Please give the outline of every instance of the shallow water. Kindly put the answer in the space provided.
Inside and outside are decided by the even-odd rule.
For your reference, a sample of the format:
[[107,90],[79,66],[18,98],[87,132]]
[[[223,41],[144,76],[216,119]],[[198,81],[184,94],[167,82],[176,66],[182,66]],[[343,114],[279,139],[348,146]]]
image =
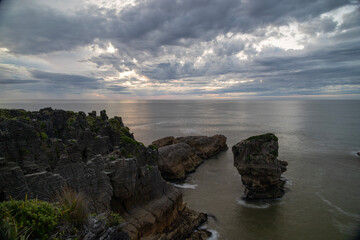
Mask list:
[[[218,221],[210,219],[207,228],[212,230],[216,239],[243,239],[247,240],[268,239],[352,239],[360,225],[360,158],[355,153],[360,150],[360,101],[334,101],[320,100],[318,101],[131,101],[109,102],[69,101],[34,101],[11,103],[0,103],[0,107],[19,108],[34,110],[47,106],[69,110],[91,112],[89,111],[106,109],[109,116],[122,116],[125,124],[130,127],[137,140],[147,145],[158,138],[166,136],[205,135],[224,134],[228,139],[229,149],[215,157],[204,162],[187,180],[180,189],[184,194],[184,199],[191,208],[210,213],[216,217]],[[233,165],[231,146],[248,137],[268,132],[274,132],[279,137],[279,159],[289,162],[288,171],[283,174],[289,180],[286,186],[290,189],[282,199],[249,204],[241,200],[243,189],[240,177]]]

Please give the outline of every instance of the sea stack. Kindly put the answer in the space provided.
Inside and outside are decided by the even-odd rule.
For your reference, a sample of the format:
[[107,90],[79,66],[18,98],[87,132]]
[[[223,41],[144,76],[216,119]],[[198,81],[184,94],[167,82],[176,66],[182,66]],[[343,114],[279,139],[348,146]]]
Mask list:
[[278,155],[278,139],[273,133],[269,133],[261,135],[254,136],[240,142],[233,146],[232,149],[234,156],[234,164],[242,178],[242,181],[245,187],[244,199],[249,200],[268,199],[281,198],[284,194],[284,185],[285,181],[281,179],[281,174],[286,171],[287,162],[283,161],[277,159]]

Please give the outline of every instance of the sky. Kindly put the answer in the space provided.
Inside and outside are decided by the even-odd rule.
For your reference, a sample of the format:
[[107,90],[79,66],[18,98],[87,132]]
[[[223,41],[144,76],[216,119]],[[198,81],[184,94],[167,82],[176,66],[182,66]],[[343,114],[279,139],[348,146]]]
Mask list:
[[0,0],[0,99],[195,99],[292,98],[319,98],[360,99],[360,0],[128,0],[77,0]]

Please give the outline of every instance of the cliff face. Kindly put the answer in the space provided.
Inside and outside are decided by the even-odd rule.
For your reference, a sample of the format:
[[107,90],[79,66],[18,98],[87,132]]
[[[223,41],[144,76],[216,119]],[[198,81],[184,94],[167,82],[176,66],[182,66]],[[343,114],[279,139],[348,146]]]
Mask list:
[[264,135],[254,136],[240,142],[232,147],[232,149],[234,156],[234,165],[237,169],[240,175],[245,188],[244,198],[250,200],[278,198],[284,195],[284,182],[281,178],[281,174],[286,171],[287,162],[283,161],[277,159],[278,155],[278,138],[273,134],[269,133]]
[[[132,239],[148,236],[157,236],[161,234],[171,232],[175,235],[174,239],[190,236],[196,227],[206,221],[206,215],[192,212],[191,217],[195,219],[191,224],[185,224],[189,217],[185,217],[190,210],[183,205],[182,196],[179,191],[163,180],[157,167],[158,151],[151,148],[147,148],[141,143],[137,142],[119,117],[109,118],[103,110],[98,117],[95,112],[87,114],[46,108],[36,112],[27,112],[23,110],[10,110],[0,109],[0,201],[8,200],[10,196],[13,198],[24,199],[26,194],[31,198],[36,198],[49,201],[53,200],[56,193],[66,184],[75,190],[82,193],[88,198],[91,211],[100,212],[112,209],[123,215],[127,221],[124,229]],[[187,226],[187,231],[178,231],[183,226]]]

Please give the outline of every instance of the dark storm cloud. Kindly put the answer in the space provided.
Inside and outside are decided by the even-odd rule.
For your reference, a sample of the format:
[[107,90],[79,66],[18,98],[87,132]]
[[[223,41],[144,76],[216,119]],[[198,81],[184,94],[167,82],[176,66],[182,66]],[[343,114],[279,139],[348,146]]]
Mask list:
[[[56,86],[60,89],[99,89],[113,93],[146,95],[167,94],[180,94],[237,93],[254,92],[265,95],[279,95],[287,93],[313,93],[327,87],[359,84],[360,28],[360,14],[352,12],[344,16],[342,25],[330,16],[318,16],[350,3],[343,0],[289,0],[285,1],[271,0],[252,1],[248,0],[183,0],[179,1],[159,0],[139,1],[137,5],[125,8],[120,11],[92,6],[84,6],[82,10],[62,11],[31,1],[10,0],[0,3],[0,46],[8,49],[19,56],[24,55],[43,56],[58,51],[72,51],[78,47],[95,44],[106,50],[109,42],[119,51],[104,52],[80,61],[93,64],[99,71],[95,73],[97,77],[90,77],[73,74],[56,73],[29,69],[30,75],[36,80],[20,80],[28,78],[22,77],[10,84],[10,72],[0,83],[17,85],[39,81],[45,90],[47,85]],[[273,47],[266,47],[259,53],[255,45],[262,39],[271,37],[278,38],[284,34],[275,26],[288,26],[293,22],[302,23],[299,30],[315,40],[320,36],[325,36],[322,42],[311,41],[303,50],[294,51]],[[172,86],[189,86],[199,88],[181,92],[157,90],[152,93],[141,88],[118,86],[125,81],[136,82],[137,79],[118,79],[111,83],[102,81],[109,75],[113,79],[122,72],[134,70],[139,75],[144,75],[153,83],[172,84]],[[254,81],[225,87],[215,90],[207,90],[201,86],[211,85],[214,81],[227,83],[228,77],[237,80],[249,79]],[[241,35],[249,34],[258,39],[253,42],[226,36],[230,32]],[[235,55],[241,52],[247,56],[247,60],[241,60]],[[209,49],[213,51],[207,55],[203,52]]]
[[0,45],[15,52],[25,54],[33,54],[72,49],[82,45],[92,43],[95,39],[106,40],[111,40],[115,43],[123,43],[129,46],[148,50],[157,48],[164,45],[181,45],[183,39],[191,39],[195,41],[212,39],[216,35],[230,31],[239,32],[250,32],[260,26],[286,24],[289,19],[302,21],[347,4],[347,1],[333,0],[302,1],[294,0],[290,1],[264,0],[260,1],[216,0],[187,0],[179,1],[157,0],[141,1],[138,5],[122,10],[119,16],[115,11],[90,7],[74,13],[66,13],[28,1],[6,1],[1,7],[0,12],[1,19],[0,30]]
[[41,71],[37,70],[32,70],[31,73],[33,78],[38,79],[45,80],[45,82],[55,85],[60,85],[66,87],[64,88],[76,87],[86,89],[97,89],[102,88],[102,79],[95,78],[78,75],[65,74],[61,73],[54,73]]
[[0,85],[2,84],[6,85],[5,84],[22,84],[35,83],[39,81],[35,80],[21,80],[5,79],[0,79]]

